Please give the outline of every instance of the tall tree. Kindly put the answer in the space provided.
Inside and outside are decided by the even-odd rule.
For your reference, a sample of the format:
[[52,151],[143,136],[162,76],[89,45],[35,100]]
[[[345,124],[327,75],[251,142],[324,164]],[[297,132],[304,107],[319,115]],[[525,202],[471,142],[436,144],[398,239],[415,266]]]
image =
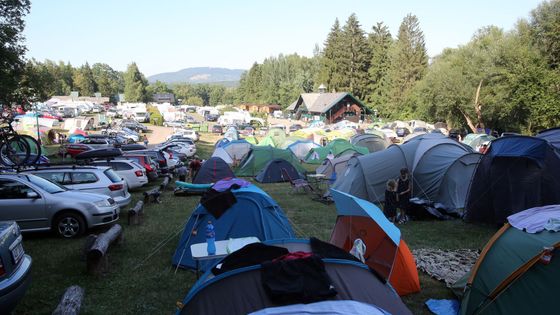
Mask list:
[[24,59],[26,48],[23,43],[24,39],[23,32],[25,25],[24,16],[30,11],[30,0],[0,0],[0,103],[9,104],[19,98],[25,98],[25,95],[21,95],[23,91],[16,93],[13,92],[17,89],[19,79],[23,72],[25,64]]
[[534,44],[540,49],[543,54],[548,60],[550,66],[555,69],[560,65],[560,0],[553,0],[543,2],[534,10],[531,13],[530,25],[532,26],[532,36]]
[[368,73],[371,57],[371,52],[364,33],[355,14],[351,14],[342,30],[342,55],[346,57],[341,60],[337,73],[342,79],[342,88],[360,99],[364,99],[367,93],[368,77]]
[[381,22],[379,22],[372,27],[372,31],[368,37],[368,41],[371,51],[370,67],[368,71],[369,81],[367,101],[373,108],[385,112],[385,107],[389,102],[390,88],[390,78],[389,74],[391,65],[390,55],[390,51],[393,40],[388,27]]
[[345,58],[343,54],[342,32],[338,18],[336,18],[324,44],[324,48],[320,62],[319,84],[324,83],[329,90],[336,90],[340,88],[342,84],[342,78],[339,73],[338,67],[339,63]]
[[425,46],[424,35],[420,28],[418,18],[414,15],[408,14],[403,20],[400,26],[393,52],[391,74],[392,88],[392,102],[394,106],[400,107],[404,106],[404,101],[407,95],[416,82],[422,78],[425,73],[428,66],[428,56]]
[[146,91],[148,84],[147,80],[137,67],[136,63],[132,62],[134,63],[129,64],[125,73],[124,74],[124,88],[125,100],[128,102],[147,102],[148,98]]
[[101,93],[102,96],[107,96],[111,98],[116,96],[120,92],[124,91],[124,82],[121,73],[111,68],[108,64],[102,63],[95,63],[92,68],[93,77],[97,87],[97,92]]
[[92,96],[97,90],[97,85],[94,79],[93,73],[88,63],[86,63],[74,72],[73,80],[74,82],[74,88],[79,91],[80,95],[87,96]]

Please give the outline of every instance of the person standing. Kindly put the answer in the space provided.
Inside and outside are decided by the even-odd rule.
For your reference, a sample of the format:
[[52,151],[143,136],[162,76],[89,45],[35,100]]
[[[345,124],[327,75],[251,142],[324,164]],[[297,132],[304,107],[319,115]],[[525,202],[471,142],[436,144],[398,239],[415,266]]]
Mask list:
[[412,186],[412,181],[411,183],[409,172],[407,168],[402,168],[400,171],[400,175],[397,181],[397,195],[400,212],[400,214],[398,217],[398,223],[405,223],[409,220],[408,213],[409,205],[411,196]]
[[195,178],[201,166],[201,162],[198,157],[198,156],[195,155],[193,159],[190,161],[189,166],[189,170],[191,178],[191,182]]
[[179,181],[185,182],[186,180],[187,175],[188,171],[187,166],[186,168],[185,164],[181,163],[181,165],[177,170],[177,174],[179,178]]
[[147,136],[148,135],[144,135],[143,138],[143,142],[146,147],[147,147],[149,142]]
[[384,209],[384,214],[391,222],[395,223],[397,214],[398,201],[397,188],[397,183],[392,179],[387,182],[385,194]]

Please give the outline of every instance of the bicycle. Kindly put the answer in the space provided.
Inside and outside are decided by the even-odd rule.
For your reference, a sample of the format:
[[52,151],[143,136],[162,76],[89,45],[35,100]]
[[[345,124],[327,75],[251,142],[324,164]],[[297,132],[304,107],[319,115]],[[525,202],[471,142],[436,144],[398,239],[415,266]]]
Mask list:
[[3,108],[0,120],[0,164],[9,167],[15,167],[35,165],[41,156],[41,147],[36,139],[27,135],[20,135],[13,129],[12,124],[14,120],[12,113],[8,108]]

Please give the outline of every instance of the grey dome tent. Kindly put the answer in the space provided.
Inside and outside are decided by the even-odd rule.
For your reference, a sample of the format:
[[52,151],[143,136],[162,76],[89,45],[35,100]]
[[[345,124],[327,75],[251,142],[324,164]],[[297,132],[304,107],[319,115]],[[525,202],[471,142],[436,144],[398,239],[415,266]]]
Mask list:
[[506,218],[510,215],[529,208],[560,203],[560,154],[548,141],[534,137],[522,136],[508,136],[493,140],[488,150],[483,156],[475,171],[469,191],[465,208],[465,220],[501,224],[506,222]]
[[482,156],[480,153],[468,153],[455,160],[447,169],[440,185],[438,196],[436,200],[447,208],[454,209],[461,209],[465,207],[466,198],[468,193],[468,189],[475,170]]
[[279,158],[271,161],[259,172],[255,178],[257,182],[264,183],[273,183],[286,182],[291,181],[297,179],[302,179],[303,177],[292,164],[287,161],[283,159]]
[[341,175],[346,171],[348,162],[352,157],[358,156],[362,154],[357,153],[346,155],[332,159],[325,159],[321,165],[316,169],[316,174],[324,174],[327,178],[331,178],[335,172],[337,177]]
[[203,184],[214,183],[222,179],[231,178],[235,177],[232,171],[226,162],[222,159],[218,157],[211,157],[202,164],[201,167],[193,180],[193,184]]
[[418,136],[403,145],[392,145],[385,150],[361,156],[351,158],[348,162],[348,166],[344,174],[338,176],[333,188],[372,202],[383,202],[387,181],[398,177],[400,169],[404,167],[408,168],[411,173],[413,182],[413,196],[432,201],[438,201],[438,196],[443,177],[448,167],[464,154],[473,152],[471,148],[438,133],[432,133]]
[[380,151],[385,149],[391,144],[385,139],[376,134],[359,134],[354,136],[350,140],[351,144],[358,146],[366,147],[370,153]]
[[[263,263],[254,263],[216,275],[211,270],[207,271],[193,286],[183,301],[182,309],[177,314],[204,314],[208,315],[221,314],[243,315],[279,305],[277,301],[273,301],[267,292],[261,273],[263,272]],[[352,259],[343,257],[335,259],[331,258],[322,258],[325,270],[337,294],[327,300],[334,303],[344,303],[344,301],[356,301],[376,306],[393,315],[412,314],[393,289],[372,272],[367,265]],[[290,252],[315,252],[309,240],[295,239],[288,240],[275,240],[264,242],[271,247],[285,248]],[[249,246],[240,250],[248,253]],[[315,304],[311,303],[304,306]]]

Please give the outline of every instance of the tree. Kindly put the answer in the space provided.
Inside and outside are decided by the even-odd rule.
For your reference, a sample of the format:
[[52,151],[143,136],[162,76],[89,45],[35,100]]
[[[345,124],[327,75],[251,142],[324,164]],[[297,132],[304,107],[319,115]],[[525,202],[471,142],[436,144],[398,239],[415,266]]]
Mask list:
[[158,80],[155,83],[151,84],[147,87],[147,92],[150,97],[153,97],[154,94],[170,93],[174,92],[170,89],[166,83]]
[[340,88],[351,93],[359,99],[364,99],[367,93],[368,77],[368,70],[370,65],[371,53],[364,33],[355,14],[351,14],[342,30],[342,48],[341,55],[345,57],[339,63],[339,67],[336,72],[341,78],[342,84]]
[[392,85],[392,93],[391,97],[393,106],[402,107],[409,91],[410,91],[417,81],[421,79],[425,73],[428,66],[428,58],[424,40],[424,36],[419,26],[419,22],[416,16],[408,14],[403,20],[400,26],[392,57],[391,79]]
[[88,63],[87,63],[75,71],[73,76],[74,88],[79,91],[80,95],[87,96],[92,96],[97,90],[97,85],[94,79],[93,73]]
[[124,81],[121,73],[111,68],[108,64],[102,63],[95,63],[92,68],[93,77],[97,87],[97,92],[101,93],[102,96],[107,96],[113,98],[120,92],[124,91]]
[[23,43],[24,39],[23,32],[25,25],[24,16],[30,11],[30,0],[0,0],[0,103],[9,104],[19,98],[25,98],[27,95],[22,95],[22,91],[15,93],[20,78],[23,73],[25,66],[24,55],[27,50]]
[[331,90],[339,89],[342,84],[341,79],[342,81],[338,67],[339,63],[345,58],[343,54],[342,32],[338,18],[336,18],[324,44],[324,49],[320,61],[320,67],[319,82],[323,83]]
[[139,70],[135,62],[129,64],[126,71],[124,75],[124,88],[125,100],[128,102],[146,102],[148,98],[146,90],[148,83],[145,77]]
[[185,103],[188,105],[204,106],[204,102],[203,99],[198,96],[192,96],[188,98]]
[[554,0],[541,3],[536,9],[531,12],[531,17],[530,21],[533,44],[540,49],[540,50],[547,59],[550,66],[555,69],[558,68],[560,61],[560,0]]
[[393,40],[388,27],[381,22],[380,22],[372,27],[372,31],[368,37],[368,42],[370,47],[371,53],[370,67],[368,71],[369,79],[367,102],[371,104],[372,108],[377,109],[381,112],[386,112],[384,107],[389,103],[390,89],[390,71],[391,65],[390,54],[390,50],[393,43]]

